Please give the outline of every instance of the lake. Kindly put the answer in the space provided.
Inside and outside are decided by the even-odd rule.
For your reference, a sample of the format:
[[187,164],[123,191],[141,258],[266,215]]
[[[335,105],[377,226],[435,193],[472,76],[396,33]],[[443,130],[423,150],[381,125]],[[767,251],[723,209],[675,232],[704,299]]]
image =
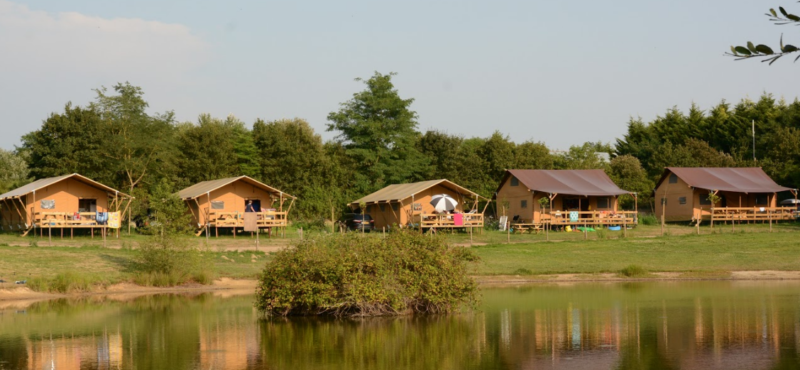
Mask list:
[[145,296],[136,298],[88,298],[39,302],[27,307],[0,309],[0,369],[603,369],[800,369],[800,282],[675,282],[544,284],[507,287],[483,287],[481,304],[476,311],[449,316],[357,319],[293,318],[261,319],[252,306],[253,296],[222,297],[214,294]]

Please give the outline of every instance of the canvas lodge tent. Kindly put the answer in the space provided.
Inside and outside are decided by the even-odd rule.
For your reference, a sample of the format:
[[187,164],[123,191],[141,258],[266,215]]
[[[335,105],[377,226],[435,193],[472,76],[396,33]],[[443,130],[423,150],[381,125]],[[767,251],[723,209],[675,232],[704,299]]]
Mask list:
[[62,176],[40,179],[29,184],[0,195],[2,230],[21,230],[24,236],[38,228],[41,236],[44,236],[44,229],[48,229],[48,235],[52,235],[52,229],[58,229],[62,238],[65,229],[69,229],[72,237],[74,229],[90,229],[93,237],[95,228],[99,230],[105,235],[107,229],[119,229],[123,217],[129,208],[132,197],[79,174],[70,174]]
[[[489,200],[446,179],[440,179],[413,183],[390,185],[351,203],[350,207],[371,216],[374,221],[374,228],[379,229],[388,228],[395,224],[401,227],[419,227],[421,230],[435,228],[451,229],[456,228],[482,228],[484,224],[484,212],[488,202],[482,211],[478,209],[479,199]],[[433,195],[446,194],[458,202],[455,209],[457,214],[437,214],[431,202]]]
[[[712,224],[716,221],[775,221],[792,219],[793,207],[777,207],[777,192],[790,191],[797,197],[797,191],[777,184],[760,168],[701,168],[667,167],[657,183],[655,191],[655,206],[656,216],[666,221],[684,221],[701,222],[705,219],[711,220]],[[717,197],[715,205],[710,201],[709,193]]]
[[[506,216],[515,230],[523,231],[536,230],[549,226],[566,226],[633,225],[637,223],[636,211],[618,211],[618,195],[631,194],[636,200],[636,194],[619,188],[602,170],[507,170],[495,195],[499,214]],[[543,198],[548,199],[541,204]]]
[[[194,223],[198,229],[196,235],[201,235],[204,231],[208,234],[212,228],[215,235],[219,236],[219,229],[230,229],[235,237],[237,228],[244,228],[244,215],[247,202],[252,201],[257,217],[257,227],[267,229],[271,232],[275,228],[284,232],[287,225],[287,216],[297,198],[246,176],[241,176],[201,182],[180,191],[178,196],[185,201],[192,215]],[[287,208],[285,201],[290,201]]]

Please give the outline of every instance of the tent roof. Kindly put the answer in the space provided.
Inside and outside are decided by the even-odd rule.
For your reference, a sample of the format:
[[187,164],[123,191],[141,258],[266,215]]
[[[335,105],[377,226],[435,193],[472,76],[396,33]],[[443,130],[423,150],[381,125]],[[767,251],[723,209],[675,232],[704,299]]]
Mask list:
[[10,198],[15,198],[23,196],[49,186],[64,180],[72,178],[79,181],[87,184],[96,188],[102,189],[120,196],[130,198],[130,196],[115,189],[95,181],[79,174],[75,173],[72,174],[40,179],[28,184],[0,195],[0,200],[4,200]]
[[234,182],[241,180],[260,188],[268,192],[275,193],[279,193],[289,198],[295,199],[297,198],[260,182],[247,176],[241,176],[237,177],[233,177],[207,181],[200,182],[178,192],[179,197],[184,200],[193,199],[211,192]]
[[749,193],[770,193],[793,190],[790,188],[784,187],[777,184],[760,168],[756,167],[744,168],[709,168],[687,167],[667,167],[656,185],[657,189],[670,173],[674,173],[691,187],[709,190]]
[[377,191],[351,203],[351,205],[357,205],[363,203],[373,203],[382,202],[401,201],[437,185],[442,185],[461,194],[481,197],[476,193],[445,179],[438,180],[433,180],[413,183],[401,184],[394,184]]
[[603,170],[507,170],[500,185],[505,183],[509,176],[514,176],[522,183],[531,190],[544,192],[570,195],[593,196],[613,196],[625,194],[629,194],[631,192],[619,188],[606,174]]

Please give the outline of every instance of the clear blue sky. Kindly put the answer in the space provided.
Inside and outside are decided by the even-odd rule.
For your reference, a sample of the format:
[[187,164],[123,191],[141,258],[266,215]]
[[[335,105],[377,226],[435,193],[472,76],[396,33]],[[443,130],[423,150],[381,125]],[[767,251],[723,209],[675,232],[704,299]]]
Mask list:
[[705,109],[725,99],[735,102],[747,97],[756,99],[765,91],[792,101],[798,94],[796,83],[800,67],[787,58],[769,67],[757,61],[735,61],[722,55],[731,45],[748,41],[776,45],[782,31],[787,42],[800,45],[800,32],[797,27],[772,25],[763,14],[772,6],[783,5],[800,13],[800,4],[787,0],[769,3],[762,0],[646,1],[392,1],[110,1],[0,0],[0,148],[12,149],[21,135],[37,129],[51,112],[62,111],[66,102],[85,106],[94,96],[92,89],[125,81],[142,87],[154,113],[173,109],[181,121],[194,121],[201,112],[221,117],[233,114],[250,124],[256,119],[305,118],[326,140],[334,135],[324,132],[327,115],[363,87],[352,79],[371,76],[374,71],[399,73],[394,82],[403,97],[414,97],[421,130],[436,129],[465,136],[487,136],[497,129],[518,142],[532,139],[561,150],[586,141],[611,141],[624,133],[630,116],[651,120],[673,106],[686,110],[693,101]]

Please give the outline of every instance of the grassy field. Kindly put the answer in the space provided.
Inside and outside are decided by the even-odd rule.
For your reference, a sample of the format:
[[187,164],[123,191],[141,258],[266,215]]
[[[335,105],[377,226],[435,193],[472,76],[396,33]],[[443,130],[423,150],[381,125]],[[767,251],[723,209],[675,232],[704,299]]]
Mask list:
[[[474,268],[475,275],[539,275],[561,273],[587,273],[618,272],[632,265],[651,272],[689,272],[697,274],[747,270],[787,270],[800,271],[800,225],[793,223],[775,225],[771,233],[768,225],[723,225],[711,229],[707,226],[700,228],[701,235],[696,235],[697,228],[669,224],[661,237],[661,226],[641,226],[629,231],[625,239],[620,232],[569,233],[553,231],[547,235],[518,235],[495,231],[485,231],[471,235],[464,233],[439,233],[456,245],[471,246],[482,260]],[[72,239],[29,237],[22,238],[13,234],[0,234],[0,279],[8,281],[37,278],[50,279],[67,272],[89,275],[93,280],[107,284],[132,280],[137,271],[137,244],[147,237],[139,235],[122,235],[120,239],[108,239],[104,248],[102,239],[83,236]],[[286,239],[261,239],[261,250],[255,251],[255,240],[247,234],[241,234],[235,239],[231,236],[209,239],[192,237],[204,254],[213,261],[219,277],[256,278],[271,252],[286,246],[299,237],[297,230],[288,230]],[[381,237],[381,233],[371,233],[364,237]]]

